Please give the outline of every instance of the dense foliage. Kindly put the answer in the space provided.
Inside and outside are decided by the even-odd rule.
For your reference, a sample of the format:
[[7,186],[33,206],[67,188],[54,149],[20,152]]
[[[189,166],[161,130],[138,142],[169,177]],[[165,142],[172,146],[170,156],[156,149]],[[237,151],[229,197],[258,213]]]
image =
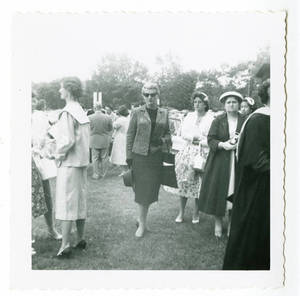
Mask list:
[[[123,104],[131,105],[142,101],[141,92],[141,88],[144,81],[151,79],[159,83],[161,91],[160,98],[161,105],[181,110],[191,108],[190,99],[192,93],[196,87],[207,93],[210,99],[211,108],[215,110],[223,108],[218,99],[223,92],[230,90],[237,90],[245,96],[252,96],[259,105],[259,98],[257,94],[258,80],[255,75],[263,63],[269,62],[269,53],[267,49],[260,51],[255,61],[249,61],[233,66],[223,65],[217,69],[209,70],[204,70],[199,72],[194,70],[184,71],[178,61],[169,55],[161,57],[157,57],[156,64],[158,71],[150,75],[149,71],[145,65],[124,55],[123,56],[109,55],[103,57],[94,72],[91,79],[83,82],[83,95],[80,101],[84,108],[92,108],[93,102],[93,92],[102,92],[103,104],[112,106],[114,109]],[[32,84],[33,91],[38,99],[44,99],[49,109],[58,109],[63,107],[64,103],[59,96],[59,80],[48,83]]]

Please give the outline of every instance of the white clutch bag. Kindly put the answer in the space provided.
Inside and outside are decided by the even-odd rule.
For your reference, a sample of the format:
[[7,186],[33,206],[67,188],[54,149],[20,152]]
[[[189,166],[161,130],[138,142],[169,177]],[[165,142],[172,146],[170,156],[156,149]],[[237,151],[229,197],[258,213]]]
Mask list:
[[197,154],[194,159],[193,161],[193,165],[192,165],[194,170],[198,172],[203,173],[205,168],[206,160],[204,157],[199,154]]
[[200,143],[199,146],[199,152],[195,155],[193,160],[192,162],[192,166],[195,171],[201,173],[203,173],[205,169],[206,161],[206,157],[204,155],[203,148]]
[[42,179],[43,180],[47,180],[53,178],[57,176],[57,167],[54,160],[51,160],[47,158],[40,158],[40,156],[36,155],[38,156],[33,156],[34,161],[41,175]]

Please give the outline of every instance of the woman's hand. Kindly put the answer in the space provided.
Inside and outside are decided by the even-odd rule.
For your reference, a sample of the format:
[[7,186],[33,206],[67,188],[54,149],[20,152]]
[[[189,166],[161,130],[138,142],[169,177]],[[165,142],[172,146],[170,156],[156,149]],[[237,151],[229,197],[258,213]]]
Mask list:
[[234,145],[229,143],[229,141],[225,141],[227,142],[219,142],[218,147],[227,151],[233,150],[236,149],[237,145],[238,144],[234,144]]

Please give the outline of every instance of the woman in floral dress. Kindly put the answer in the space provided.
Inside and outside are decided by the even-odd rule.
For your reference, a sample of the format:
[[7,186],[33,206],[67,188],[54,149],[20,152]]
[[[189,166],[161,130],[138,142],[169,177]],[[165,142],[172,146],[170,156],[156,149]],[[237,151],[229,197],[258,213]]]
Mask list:
[[192,101],[195,111],[187,114],[182,124],[181,136],[186,142],[182,150],[177,153],[175,160],[175,168],[180,198],[180,204],[179,213],[175,221],[178,223],[182,223],[186,204],[188,198],[193,198],[195,201],[192,221],[193,225],[199,222],[199,216],[198,201],[201,182],[201,175],[193,170],[193,162],[196,155],[200,153],[205,159],[208,155],[209,150],[207,142],[207,135],[214,116],[207,110],[209,109],[208,102],[208,97],[204,92],[195,91],[192,96]]
[[44,193],[42,184],[42,180],[34,161],[32,160],[32,214],[33,218],[36,218],[40,216],[46,214],[47,210]]

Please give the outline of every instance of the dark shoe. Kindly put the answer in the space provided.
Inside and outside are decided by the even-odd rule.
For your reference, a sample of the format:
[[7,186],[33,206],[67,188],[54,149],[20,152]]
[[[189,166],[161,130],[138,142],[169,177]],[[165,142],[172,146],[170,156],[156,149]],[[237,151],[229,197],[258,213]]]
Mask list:
[[82,240],[78,243],[77,244],[74,248],[77,249],[82,250],[86,249],[87,243],[85,240]]
[[70,247],[67,247],[67,248],[57,254],[56,257],[58,259],[69,259],[71,257],[72,253],[72,251]]

